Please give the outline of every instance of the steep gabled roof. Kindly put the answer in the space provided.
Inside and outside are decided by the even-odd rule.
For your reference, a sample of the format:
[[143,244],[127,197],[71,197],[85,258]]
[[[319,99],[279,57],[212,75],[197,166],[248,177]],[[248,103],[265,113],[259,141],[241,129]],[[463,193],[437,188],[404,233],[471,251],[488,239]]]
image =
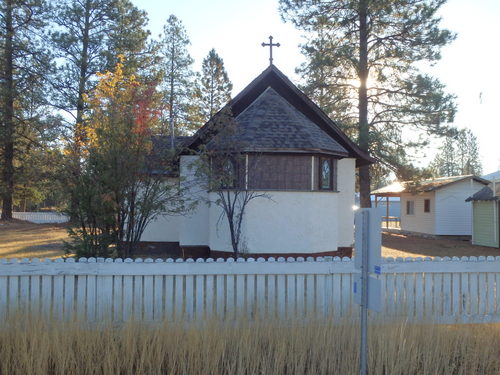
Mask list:
[[392,184],[373,191],[370,193],[374,195],[385,196],[398,196],[402,193],[418,193],[431,192],[461,181],[468,179],[472,179],[475,181],[488,185],[489,181],[473,175],[464,175],[460,176],[442,177],[420,181],[419,183],[412,181],[396,182]]
[[[249,148],[256,145],[259,151],[268,150],[320,151],[345,157],[356,158],[356,166],[374,163],[375,159],[371,157],[350,140],[328,116],[302,92],[278,69],[272,64],[265,70],[213,117],[229,110],[242,126],[251,126],[241,131]],[[201,144],[209,141],[211,128],[214,122],[209,121],[194,135],[191,142],[187,144],[188,148],[195,149]],[[275,125],[276,134],[272,135],[271,129],[265,129]],[[299,134],[293,134],[299,130],[304,139],[299,139]],[[255,130],[258,134],[253,135],[249,132]],[[263,99],[269,99],[270,103],[266,104]],[[283,115],[284,119],[278,117]]]

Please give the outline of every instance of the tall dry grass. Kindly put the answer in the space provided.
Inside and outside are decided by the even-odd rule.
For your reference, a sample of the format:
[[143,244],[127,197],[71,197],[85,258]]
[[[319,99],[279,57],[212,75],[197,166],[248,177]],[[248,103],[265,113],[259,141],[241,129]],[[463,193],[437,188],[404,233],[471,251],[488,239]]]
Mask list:
[[[358,363],[358,326],[354,323],[333,324],[322,322],[297,323],[289,322],[262,322],[231,324],[208,322],[202,325],[165,323],[158,325],[135,323],[119,326],[103,323],[91,326],[80,323],[68,323],[18,316],[0,326],[0,374],[137,374],[215,374],[219,375],[260,374],[356,374]],[[483,375],[500,373],[500,325],[450,326],[391,324],[387,325],[372,325],[370,333],[370,349],[369,362],[370,374],[410,374]]]

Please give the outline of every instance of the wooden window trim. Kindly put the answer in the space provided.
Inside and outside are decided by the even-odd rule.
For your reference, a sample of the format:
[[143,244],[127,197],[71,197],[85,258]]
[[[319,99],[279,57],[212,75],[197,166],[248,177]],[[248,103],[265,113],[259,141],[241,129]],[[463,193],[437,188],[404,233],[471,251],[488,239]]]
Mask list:
[[430,213],[431,211],[431,204],[430,199],[424,199],[424,213]]

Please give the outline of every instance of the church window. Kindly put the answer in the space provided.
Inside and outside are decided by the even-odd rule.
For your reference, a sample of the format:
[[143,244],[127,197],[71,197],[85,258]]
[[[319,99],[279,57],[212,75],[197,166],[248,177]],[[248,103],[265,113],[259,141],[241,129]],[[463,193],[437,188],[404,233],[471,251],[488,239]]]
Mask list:
[[334,184],[335,180],[334,160],[330,158],[320,158],[319,167],[319,190],[334,190],[335,188]]
[[221,189],[233,189],[237,188],[242,185],[240,180],[238,163],[236,158],[230,157],[226,157],[222,158],[213,158],[211,161],[211,167],[212,171],[210,179],[211,179],[210,185],[212,189],[216,190]]

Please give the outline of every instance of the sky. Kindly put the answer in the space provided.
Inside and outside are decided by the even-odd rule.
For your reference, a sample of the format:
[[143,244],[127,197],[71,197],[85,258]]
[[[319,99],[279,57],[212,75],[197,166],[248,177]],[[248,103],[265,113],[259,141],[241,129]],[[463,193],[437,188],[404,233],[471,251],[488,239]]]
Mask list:
[[[268,42],[269,35],[274,36],[274,42],[279,42],[282,46],[273,49],[274,64],[296,84],[300,81],[294,70],[304,59],[300,52],[301,32],[288,23],[282,22],[278,10],[278,0],[132,0],[136,6],[148,12],[150,32],[156,37],[162,32],[166,19],[173,13],[183,22],[191,42],[189,50],[195,61],[193,69],[200,70],[203,59],[213,47],[222,58],[234,87],[233,96],[240,91],[269,65],[269,48],[260,46],[262,42]],[[447,91],[457,96],[458,111],[454,124],[459,128],[470,128],[478,138],[483,171],[486,174],[500,169],[500,117],[497,110],[500,106],[500,74],[500,50],[498,41],[500,22],[500,0],[449,0],[440,10],[441,26],[457,33],[456,41],[442,49],[442,59],[435,66],[424,68],[446,85]],[[421,151],[420,165],[425,166],[436,153],[441,141],[434,141],[429,148]]]

